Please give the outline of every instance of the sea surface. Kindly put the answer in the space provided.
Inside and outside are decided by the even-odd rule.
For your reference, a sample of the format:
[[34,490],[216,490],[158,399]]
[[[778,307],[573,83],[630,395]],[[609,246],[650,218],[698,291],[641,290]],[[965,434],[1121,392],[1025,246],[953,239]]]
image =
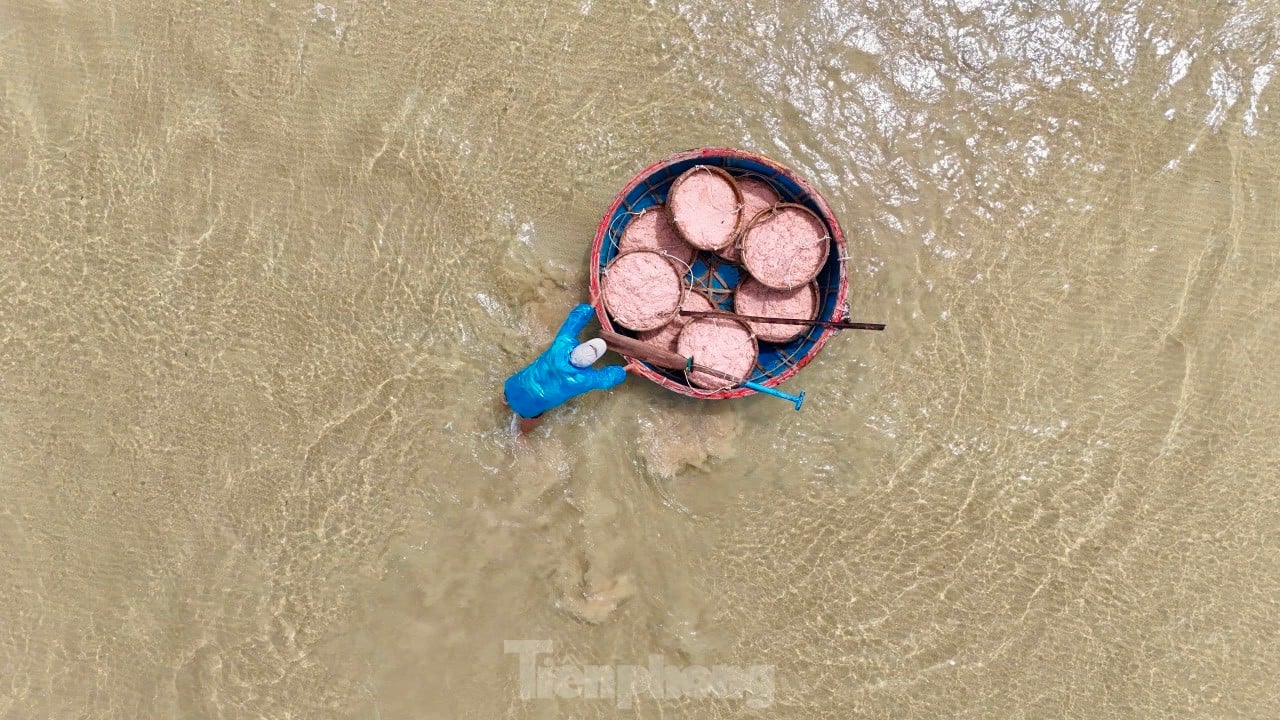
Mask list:
[[[1280,94],[1280,8],[1273,1],[903,0],[462,1],[0,0],[0,718],[796,718],[1276,718],[1280,657]],[[510,440],[500,383],[543,349],[568,309],[586,298],[588,248],[603,210],[634,172],[669,153],[706,144],[752,149],[796,169],[827,197],[848,236],[852,319],[888,323],[885,333],[845,331],[785,387],[808,392],[803,412],[767,396],[717,403],[685,400],[639,378],[554,411],[521,449]]]

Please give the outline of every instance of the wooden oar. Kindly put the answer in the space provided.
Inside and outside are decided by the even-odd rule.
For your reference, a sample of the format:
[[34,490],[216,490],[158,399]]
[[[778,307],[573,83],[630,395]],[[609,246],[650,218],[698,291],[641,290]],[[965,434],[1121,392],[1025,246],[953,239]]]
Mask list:
[[599,334],[609,348],[617,353],[672,370],[701,372],[750,389],[790,401],[795,405],[795,409],[799,411],[805,397],[805,392],[794,395],[716,370],[693,362],[692,358],[687,358],[677,353],[616,333],[600,329]]
[[777,318],[758,316],[740,315],[735,313],[723,312],[692,311],[681,309],[679,315],[691,317],[712,318],[727,318],[755,322],[792,325],[808,325],[838,329],[852,329],[881,331],[885,329],[885,324],[877,323],[866,323],[842,321],[829,321],[793,318]]

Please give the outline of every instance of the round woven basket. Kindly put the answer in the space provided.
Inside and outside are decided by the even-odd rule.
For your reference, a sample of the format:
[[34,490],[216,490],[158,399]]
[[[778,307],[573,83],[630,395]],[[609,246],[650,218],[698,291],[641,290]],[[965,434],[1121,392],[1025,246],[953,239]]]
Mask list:
[[[730,173],[719,167],[708,165],[696,165],[683,173],[672,183],[667,194],[666,210],[673,226],[689,245],[697,249],[712,251],[723,248],[734,242],[743,225],[742,211],[743,197],[735,179]],[[677,197],[683,184],[698,173],[712,173],[727,182],[734,195],[737,208],[734,226],[731,231],[727,233],[724,241],[712,246],[705,246],[689,236],[677,221],[676,212]]]
[[[735,325],[741,328],[748,336],[751,346],[751,358],[746,370],[741,374],[744,379],[749,378],[759,358],[759,345],[755,334],[748,323],[732,318],[696,318],[689,321],[681,331],[680,339],[684,339],[686,334],[690,329],[708,325]],[[713,394],[730,390],[736,387],[735,383],[694,370],[685,370],[685,377],[691,388],[697,391]],[[693,374],[706,378],[709,387],[704,386],[693,379]],[[678,339],[677,344],[677,352],[684,356],[684,352]],[[694,363],[701,362],[695,353],[691,358]],[[720,370],[729,374],[735,374],[729,371]]]
[[[655,250],[639,249],[621,253],[614,258],[604,270],[600,296],[603,300],[602,304],[609,315],[623,327],[635,331],[655,330],[670,322],[677,314],[684,300],[686,285],[682,280],[685,271],[665,254]],[[644,323],[636,322],[625,323],[610,306],[611,302],[609,289],[609,273],[622,259],[644,254],[653,256],[662,262],[666,267],[670,268],[672,280],[679,289],[676,301],[672,308],[659,320]],[[617,302],[616,297],[612,302]]]
[[741,253],[741,263],[751,275],[763,284],[776,289],[789,290],[812,281],[821,273],[830,252],[830,235],[824,236],[820,241],[820,258],[814,265],[813,269],[798,277],[790,277],[785,280],[762,276],[750,263],[750,250],[753,240],[753,232],[765,221],[784,211],[792,211],[801,212],[813,218],[824,230],[827,226],[822,217],[806,206],[796,203],[779,203],[761,212],[751,219],[743,233],[740,243]]

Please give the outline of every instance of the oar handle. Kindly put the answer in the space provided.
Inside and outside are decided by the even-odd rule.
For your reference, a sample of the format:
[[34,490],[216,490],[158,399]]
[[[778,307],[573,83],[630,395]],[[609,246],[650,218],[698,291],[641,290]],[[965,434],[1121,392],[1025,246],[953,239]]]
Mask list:
[[620,354],[654,364],[660,367],[676,370],[686,370],[691,369],[692,364],[690,360],[678,354],[617,333],[601,329],[598,334],[605,342],[608,348]]
[[807,325],[825,327],[837,329],[853,329],[881,331],[885,329],[885,324],[842,321],[833,321],[793,318],[780,318],[761,316],[743,315],[721,311],[717,312],[685,310],[681,309],[680,315],[689,317],[712,318],[728,318],[746,321],[776,324],[793,325]]
[[793,403],[796,411],[800,411],[802,405],[805,397],[805,392],[802,391],[799,395],[791,395],[775,388],[770,387],[751,381],[744,381],[743,386],[753,390],[789,401]]
[[743,380],[715,369],[696,364],[690,359],[675,353],[614,332],[600,330],[600,337],[605,340],[607,346],[616,352],[662,367],[673,370],[702,372],[736,384],[742,384]]

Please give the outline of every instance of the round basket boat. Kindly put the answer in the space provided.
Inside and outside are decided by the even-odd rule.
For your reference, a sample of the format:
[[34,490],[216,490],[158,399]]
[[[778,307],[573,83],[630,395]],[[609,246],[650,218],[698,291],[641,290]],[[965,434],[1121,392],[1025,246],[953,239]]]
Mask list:
[[[603,268],[619,254],[619,239],[632,218],[648,208],[664,202],[673,180],[697,164],[719,167],[736,176],[748,175],[769,181],[784,202],[801,204],[816,214],[826,226],[832,246],[815,281],[819,292],[818,320],[839,320],[845,318],[848,287],[845,240],[837,219],[824,199],[802,178],[779,163],[761,155],[731,148],[701,148],[672,155],[642,170],[625,185],[612,202],[599,225],[591,250],[590,287],[592,297],[600,297]],[[769,387],[780,385],[813,360],[836,330],[808,326],[797,338],[785,343],[760,343],[756,366],[748,379]],[[709,251],[699,251],[685,277],[686,282],[704,288],[718,309],[733,312],[733,292],[747,271]],[[754,395],[755,391],[741,387],[709,391],[690,385],[683,373],[642,364],[639,374],[671,391],[701,399],[725,399]],[[597,312],[603,329],[635,335],[615,325],[598,303]]]

